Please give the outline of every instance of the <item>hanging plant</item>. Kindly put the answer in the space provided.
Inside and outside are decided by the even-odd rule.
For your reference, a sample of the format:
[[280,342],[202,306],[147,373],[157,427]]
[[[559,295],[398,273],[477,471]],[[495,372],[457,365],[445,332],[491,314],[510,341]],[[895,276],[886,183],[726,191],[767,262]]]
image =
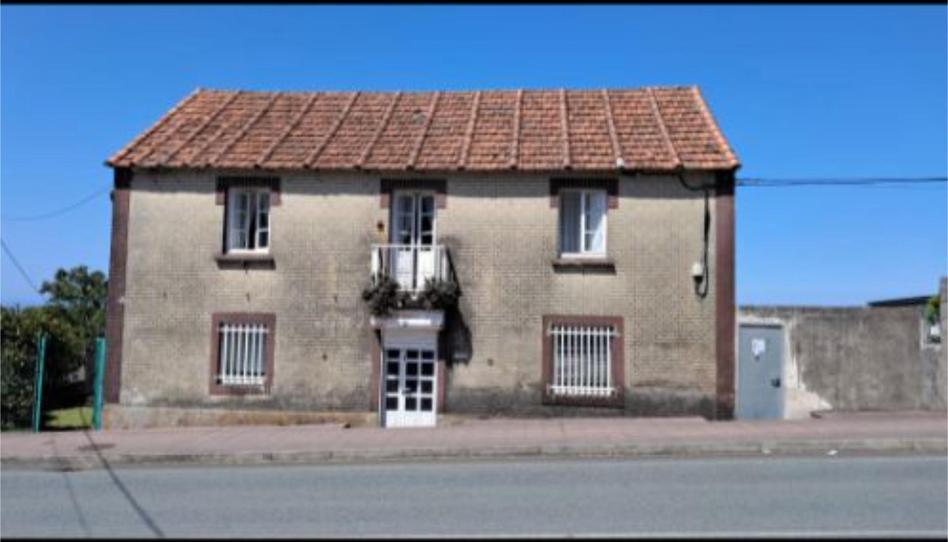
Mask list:
[[457,306],[460,295],[460,289],[456,282],[437,279],[430,279],[426,280],[425,288],[414,297],[409,293],[400,289],[399,283],[388,275],[384,275],[363,290],[362,297],[367,304],[372,316],[390,316],[394,311],[405,309],[447,310]]
[[364,289],[362,293],[362,298],[368,305],[370,312],[375,316],[385,316],[390,315],[393,311],[404,307],[409,300],[409,295],[405,292],[400,290],[398,282],[385,274],[371,285]]
[[424,290],[420,294],[418,300],[422,308],[429,310],[445,310],[456,306],[460,295],[460,289],[457,282],[437,279],[427,279]]

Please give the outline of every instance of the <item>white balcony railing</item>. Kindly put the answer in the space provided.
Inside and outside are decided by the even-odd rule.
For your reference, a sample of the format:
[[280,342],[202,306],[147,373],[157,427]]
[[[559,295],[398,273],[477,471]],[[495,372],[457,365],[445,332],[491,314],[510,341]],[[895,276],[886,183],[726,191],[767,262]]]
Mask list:
[[373,244],[371,250],[371,269],[373,281],[377,281],[386,275],[397,281],[401,289],[413,293],[417,293],[424,289],[427,279],[440,280],[449,280],[449,266],[446,247],[442,245],[412,245],[390,244]]

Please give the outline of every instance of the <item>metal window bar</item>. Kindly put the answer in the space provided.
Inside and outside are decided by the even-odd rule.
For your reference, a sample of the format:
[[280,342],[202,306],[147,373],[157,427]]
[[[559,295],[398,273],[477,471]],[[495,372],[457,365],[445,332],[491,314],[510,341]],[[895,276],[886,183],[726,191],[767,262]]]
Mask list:
[[266,325],[258,324],[221,324],[219,331],[220,346],[218,380],[221,385],[264,385],[266,376],[264,359],[266,351],[266,345],[268,330]]
[[617,335],[612,326],[577,326],[553,325],[550,330],[553,342],[553,381],[550,387],[552,394],[561,396],[582,397],[607,397],[615,393],[611,379],[611,346]]

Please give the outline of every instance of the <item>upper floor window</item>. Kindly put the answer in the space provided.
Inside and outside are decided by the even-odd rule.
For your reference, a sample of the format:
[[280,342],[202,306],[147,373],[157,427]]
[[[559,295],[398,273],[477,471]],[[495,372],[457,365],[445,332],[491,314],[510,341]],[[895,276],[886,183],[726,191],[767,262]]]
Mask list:
[[606,190],[568,189],[562,189],[559,194],[560,200],[560,229],[559,242],[561,256],[606,256],[606,222],[607,194]]
[[270,242],[270,188],[231,187],[228,192],[227,205],[226,245],[228,252],[268,252]]

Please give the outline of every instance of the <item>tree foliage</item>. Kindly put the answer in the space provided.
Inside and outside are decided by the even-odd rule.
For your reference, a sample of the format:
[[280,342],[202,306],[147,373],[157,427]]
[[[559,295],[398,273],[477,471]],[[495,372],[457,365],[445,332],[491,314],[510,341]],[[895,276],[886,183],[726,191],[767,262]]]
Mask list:
[[87,266],[78,266],[68,270],[62,269],[57,270],[52,281],[44,281],[39,291],[48,296],[47,308],[54,320],[63,323],[61,341],[68,343],[72,352],[81,356],[81,361],[87,375],[91,375],[94,367],[94,339],[105,334],[105,309],[107,298],[107,282],[106,275],[100,271],[89,272]]

